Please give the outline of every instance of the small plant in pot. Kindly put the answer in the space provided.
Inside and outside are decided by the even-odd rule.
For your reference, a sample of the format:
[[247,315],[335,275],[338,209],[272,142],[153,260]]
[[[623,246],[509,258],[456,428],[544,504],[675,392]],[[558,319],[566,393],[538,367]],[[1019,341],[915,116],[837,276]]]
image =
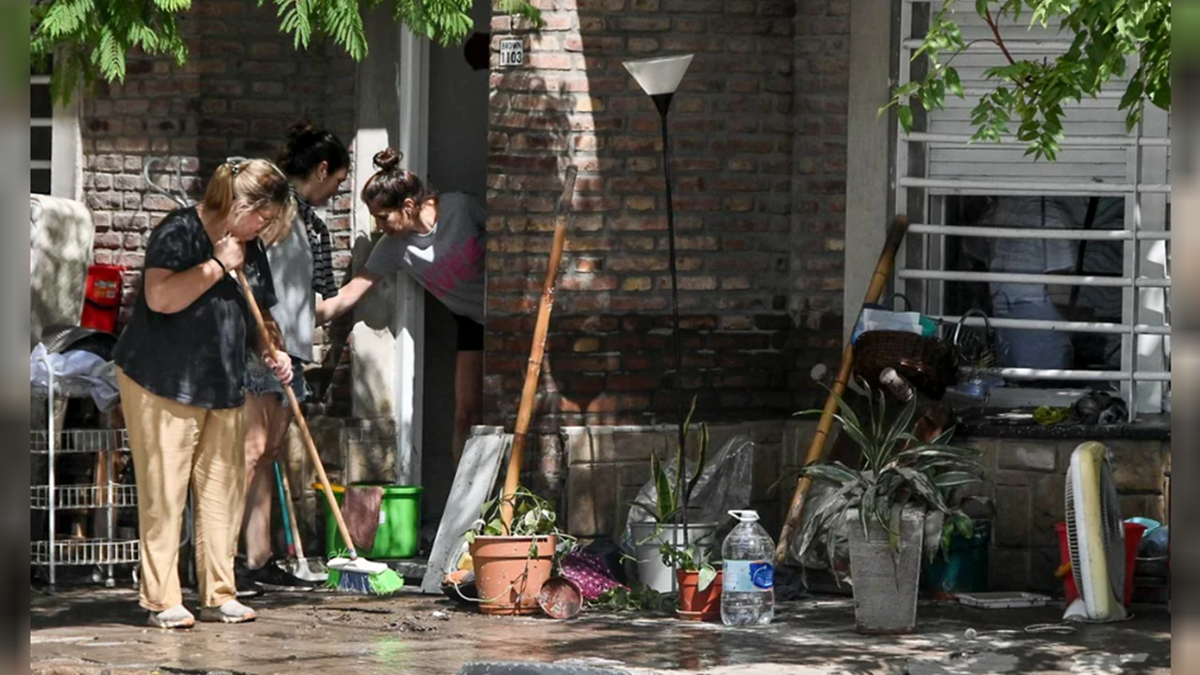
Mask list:
[[[693,545],[708,556],[713,548],[718,523],[694,523],[694,511],[689,509],[690,498],[702,474],[708,453],[709,433],[707,425],[702,423],[699,432],[699,448],[690,476],[684,446],[676,447],[674,467],[685,467],[682,471],[669,471],[666,463],[657,454],[651,456],[651,470],[655,496],[654,503],[635,501],[631,505],[649,516],[648,522],[632,523],[631,528],[636,550],[638,578],[644,585],[660,593],[672,593],[679,587],[674,565],[668,560],[678,560],[673,556],[663,556],[665,548],[687,549]],[[685,439],[689,430],[696,403],[694,398],[684,425]]]
[[857,629],[863,633],[890,634],[911,632],[915,628],[918,584],[924,547],[936,552],[943,538],[936,535],[925,539],[926,517],[938,533],[946,522],[957,528],[966,516],[946,502],[944,491],[979,481],[984,470],[977,460],[979,451],[950,445],[953,428],[925,442],[912,434],[917,404],[912,400],[894,414],[889,414],[885,396],[862,383],[867,393],[867,412],[862,417],[839,398],[841,430],[861,452],[861,465],[856,469],[839,462],[812,464],[800,472],[813,480],[830,483],[835,491],[805,523],[800,533],[799,555],[803,555],[820,539],[832,558],[838,533],[844,525],[848,537]]
[[[510,497],[501,497],[486,503],[482,509],[482,516],[465,535],[475,572],[476,584],[480,598],[480,609],[482,613],[510,615],[533,614],[540,612],[537,599],[543,585],[552,575],[562,556],[572,548],[575,540],[558,529],[556,512],[549,502],[524,488],[520,488]],[[507,527],[501,516],[501,507],[508,501],[513,505],[513,520]]]
[[678,546],[665,543],[659,547],[664,565],[675,570],[678,587],[677,615],[682,618],[695,621],[713,621],[720,618],[720,600],[722,588],[722,572],[712,559],[712,548],[693,542],[686,545]]

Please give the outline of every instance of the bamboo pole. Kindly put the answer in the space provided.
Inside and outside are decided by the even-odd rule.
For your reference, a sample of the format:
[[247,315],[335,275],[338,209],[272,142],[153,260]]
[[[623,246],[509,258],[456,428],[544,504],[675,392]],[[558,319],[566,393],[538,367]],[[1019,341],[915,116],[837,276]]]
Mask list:
[[[847,343],[843,353],[841,366],[826,402],[805,460],[805,467],[819,461],[823,458],[828,435],[832,428],[838,408],[838,399],[843,396],[853,368],[853,344]],[[907,230],[909,222],[907,216],[898,215],[892,224],[863,301],[864,306],[878,301],[890,280],[896,254]],[[806,475],[798,481],[775,552],[775,564],[780,567],[785,562],[791,537],[800,524],[806,495],[811,486],[811,481]]]
[[515,427],[514,436],[501,502],[501,519],[505,529],[509,531],[513,515],[515,495],[519,485],[523,456],[535,402],[551,312],[553,308],[555,286],[565,243],[568,217],[578,168],[572,166],[567,169],[563,184],[563,190],[558,204],[553,243],[536,322],[534,336]]

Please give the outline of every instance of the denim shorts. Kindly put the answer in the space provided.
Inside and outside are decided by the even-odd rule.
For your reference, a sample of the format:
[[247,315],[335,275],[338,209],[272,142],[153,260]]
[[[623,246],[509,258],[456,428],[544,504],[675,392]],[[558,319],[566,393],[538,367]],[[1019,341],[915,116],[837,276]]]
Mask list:
[[[266,394],[277,394],[282,398],[284,394],[283,387],[270,368],[257,355],[251,355],[247,360],[244,378],[244,387],[249,393],[259,396]],[[293,377],[291,386],[298,402],[304,402],[310,397],[310,390],[303,375],[302,362],[292,356]]]

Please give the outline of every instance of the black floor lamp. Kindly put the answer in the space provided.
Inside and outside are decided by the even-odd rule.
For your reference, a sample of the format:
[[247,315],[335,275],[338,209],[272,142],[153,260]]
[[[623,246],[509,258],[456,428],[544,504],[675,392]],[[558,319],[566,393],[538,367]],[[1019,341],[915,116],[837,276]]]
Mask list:
[[675,384],[677,400],[679,463],[677,467],[677,490],[685,545],[688,540],[687,503],[684,487],[685,483],[685,448],[684,413],[682,377],[682,353],[678,299],[678,289],[675,234],[671,180],[667,115],[672,99],[693,59],[693,54],[628,61],[622,63],[641,87],[653,100],[661,118],[662,152],[665,183],[669,252],[669,268],[671,280],[673,331],[674,337]]

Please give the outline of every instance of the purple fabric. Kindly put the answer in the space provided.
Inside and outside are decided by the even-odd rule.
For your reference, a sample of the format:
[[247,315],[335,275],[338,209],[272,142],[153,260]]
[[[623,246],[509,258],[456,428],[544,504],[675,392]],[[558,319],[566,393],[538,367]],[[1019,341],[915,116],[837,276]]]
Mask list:
[[594,554],[578,551],[571,553],[564,557],[561,566],[563,576],[576,584],[580,589],[583,596],[586,600],[596,600],[605,592],[611,589],[624,586],[617,581],[603,558]]

